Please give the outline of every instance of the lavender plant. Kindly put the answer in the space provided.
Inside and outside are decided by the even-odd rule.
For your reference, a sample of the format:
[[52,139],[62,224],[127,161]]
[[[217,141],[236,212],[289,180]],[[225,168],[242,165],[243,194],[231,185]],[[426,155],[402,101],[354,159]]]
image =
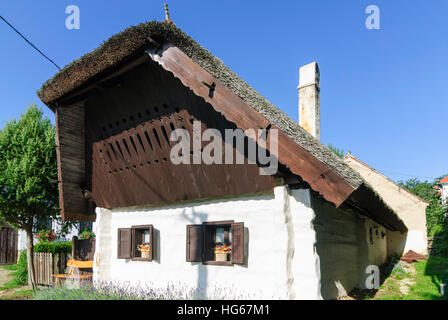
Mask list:
[[256,299],[259,294],[252,294],[244,293],[233,287],[225,287],[217,286],[205,289],[201,288],[196,288],[180,283],[171,282],[165,287],[157,287],[150,283],[135,283],[120,281],[96,281],[89,284],[84,284],[73,282],[69,282],[64,286],[47,288],[37,291],[33,298],[35,300],[197,300],[248,299]]

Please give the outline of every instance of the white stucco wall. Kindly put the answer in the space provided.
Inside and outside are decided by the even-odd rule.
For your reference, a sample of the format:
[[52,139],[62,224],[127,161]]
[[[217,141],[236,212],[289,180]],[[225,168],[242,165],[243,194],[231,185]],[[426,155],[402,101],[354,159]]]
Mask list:
[[442,189],[441,196],[442,202],[443,204],[447,204],[448,202],[448,183],[441,183]]
[[313,221],[316,215],[311,205],[311,193],[309,189],[301,189],[295,190],[285,189],[285,213],[288,231],[293,250],[288,251],[288,257],[289,267],[287,271],[289,275],[288,279],[291,284],[289,288],[290,298],[303,300],[310,299],[322,299],[321,291],[320,272],[320,261],[315,248],[316,242],[316,233],[313,226]]
[[[275,188],[273,193],[233,199],[202,202],[179,206],[171,206],[152,208],[131,208],[110,210],[97,208],[97,220],[94,225],[96,236],[96,247],[94,273],[94,280],[106,281],[111,280],[129,281],[132,283],[145,282],[151,283],[154,287],[164,288],[170,282],[193,288],[207,288],[207,293],[213,296],[214,288],[238,288],[232,291],[233,298],[249,298],[274,299],[279,298],[320,299],[317,257],[314,250],[315,235],[311,223],[314,213],[310,206],[309,190],[289,190],[284,186]],[[246,261],[245,265],[223,266],[205,265],[187,262],[185,257],[186,225],[218,220],[232,220],[245,223]],[[155,230],[156,256],[154,262],[145,262],[117,259],[117,229],[151,223]]]
[[[344,295],[356,287],[364,287],[367,275],[364,268],[373,264],[380,266],[385,262],[387,254],[387,237],[380,237],[384,227],[369,219],[350,211],[336,208],[307,189],[292,190],[284,186],[274,188],[273,193],[236,198],[193,203],[181,205],[146,208],[129,208],[109,210],[97,207],[97,219],[93,226],[96,236],[96,246],[94,272],[94,281],[128,281],[134,284],[148,283],[155,288],[166,288],[169,283],[189,288],[200,288],[211,297],[220,295],[217,291],[231,293],[227,298],[289,299],[334,299]],[[245,242],[246,260],[244,265],[217,266],[186,262],[185,244],[186,240],[186,225],[220,220],[232,220],[245,223]],[[152,223],[154,227],[155,258],[153,262],[132,261],[128,259],[117,259],[117,229]],[[370,227],[379,229],[379,237],[374,233],[374,244],[368,244]]]

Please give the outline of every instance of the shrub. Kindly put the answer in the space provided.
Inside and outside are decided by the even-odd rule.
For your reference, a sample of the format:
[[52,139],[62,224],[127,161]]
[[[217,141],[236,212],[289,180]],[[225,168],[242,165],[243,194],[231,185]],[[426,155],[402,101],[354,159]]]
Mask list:
[[17,284],[22,285],[26,285],[28,282],[28,269],[27,260],[27,251],[23,249],[20,253],[18,264],[17,263],[18,268],[16,272],[15,273],[15,280]]
[[59,253],[71,253],[72,247],[72,242],[68,241],[67,242],[63,242],[43,243],[39,243],[35,245],[34,246],[34,252],[39,252],[54,253],[52,254]]

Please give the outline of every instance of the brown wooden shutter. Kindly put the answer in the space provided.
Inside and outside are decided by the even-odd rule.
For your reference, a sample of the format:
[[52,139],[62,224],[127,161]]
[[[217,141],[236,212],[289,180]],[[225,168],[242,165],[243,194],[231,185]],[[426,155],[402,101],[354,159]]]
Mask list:
[[244,224],[243,222],[239,222],[237,223],[232,223],[232,263],[237,264],[244,264]]
[[120,259],[130,259],[131,257],[131,228],[121,228],[119,229],[118,230],[118,235],[117,254],[117,258]]
[[186,262],[202,262],[203,248],[203,229],[202,225],[187,225],[186,234]]
[[154,243],[153,238],[154,240],[153,233],[153,225],[151,225],[149,226],[150,238],[150,254],[149,261],[151,261],[153,260],[154,252],[154,245],[153,245]]

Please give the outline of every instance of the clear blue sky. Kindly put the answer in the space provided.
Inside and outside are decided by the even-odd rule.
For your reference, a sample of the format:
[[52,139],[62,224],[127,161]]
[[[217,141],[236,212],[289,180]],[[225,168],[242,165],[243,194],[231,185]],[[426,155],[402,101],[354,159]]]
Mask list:
[[[448,142],[447,135],[448,113],[448,0],[409,1],[401,0],[365,0],[263,1],[228,1],[169,0],[171,19],[183,30],[220,59],[270,101],[298,121],[298,106],[297,90],[299,66],[318,60],[321,71],[321,139],[325,146],[329,143],[348,151],[394,180],[408,179],[413,176],[430,180],[448,172]],[[0,13],[61,67],[91,51],[112,35],[141,22],[164,19],[163,1],[153,0],[104,1],[100,0],[43,1],[1,0]],[[37,53],[4,23],[0,20],[0,128],[8,120],[19,117],[30,104],[38,104],[52,120],[54,115],[37,97],[36,92],[45,81],[56,73],[57,69]],[[380,30],[369,30],[365,27],[366,7],[372,3],[381,9]],[[68,30],[65,26],[66,17],[65,8],[73,4],[80,8],[81,30]]]

